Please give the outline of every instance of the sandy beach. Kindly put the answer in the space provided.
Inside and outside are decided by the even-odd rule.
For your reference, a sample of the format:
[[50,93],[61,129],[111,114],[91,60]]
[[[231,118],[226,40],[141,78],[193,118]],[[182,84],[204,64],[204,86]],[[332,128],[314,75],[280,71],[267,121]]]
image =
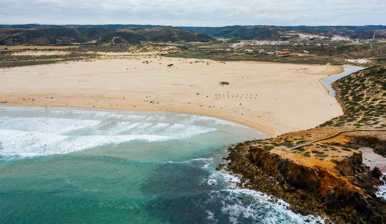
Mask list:
[[157,111],[189,113],[216,117],[240,123],[260,130],[270,135],[275,135],[287,132],[311,128],[343,113],[341,108],[334,97],[330,96],[319,80],[342,71],[341,66],[284,64],[253,62],[222,62],[206,60],[171,58],[156,56],[142,56],[113,59],[102,59],[90,61],[83,61],[0,69],[0,102],[10,105],[19,105],[92,108],[111,109],[121,109],[133,111]]

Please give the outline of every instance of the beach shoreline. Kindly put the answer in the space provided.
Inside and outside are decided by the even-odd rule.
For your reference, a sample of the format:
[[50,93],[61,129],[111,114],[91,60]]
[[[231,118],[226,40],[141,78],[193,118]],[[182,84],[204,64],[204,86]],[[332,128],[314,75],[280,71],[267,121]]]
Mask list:
[[322,65],[307,65],[252,62],[223,62],[208,60],[173,58],[169,58],[157,56],[136,56],[134,57],[101,59],[89,61],[69,62],[47,65],[40,65],[0,69],[0,103],[10,106],[67,107],[80,108],[152,112],[170,112],[191,114],[214,117],[234,122],[257,129],[265,133],[269,136],[274,136],[283,133],[311,128],[343,113],[341,108],[334,97],[330,96],[321,83],[320,79],[342,72],[342,66]]

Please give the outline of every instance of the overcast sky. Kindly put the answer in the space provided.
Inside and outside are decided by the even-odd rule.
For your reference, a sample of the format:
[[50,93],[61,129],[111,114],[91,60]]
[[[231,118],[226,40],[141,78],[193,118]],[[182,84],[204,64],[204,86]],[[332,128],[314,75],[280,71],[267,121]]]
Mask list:
[[188,25],[203,26],[244,25],[260,24],[271,25],[353,25],[380,24],[386,24],[386,0],[0,0],[0,24],[36,23],[53,24],[109,24],[113,23],[130,24]]

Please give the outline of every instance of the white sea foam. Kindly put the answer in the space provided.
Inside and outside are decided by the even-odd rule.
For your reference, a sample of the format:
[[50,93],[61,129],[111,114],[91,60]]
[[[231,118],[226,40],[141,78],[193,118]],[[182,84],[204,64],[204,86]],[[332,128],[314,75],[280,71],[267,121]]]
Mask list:
[[25,157],[47,154],[51,154],[58,149],[54,150],[50,153],[48,149],[51,146],[55,146],[59,142],[67,138],[63,135],[53,134],[48,133],[30,132],[14,130],[4,129],[0,129],[0,156],[8,157],[12,157],[19,156]]
[[224,215],[228,217],[228,222],[234,224],[245,223],[245,220],[249,220],[247,223],[277,224],[281,223],[290,224],[301,224],[305,223],[316,224],[326,223],[323,218],[311,215],[305,216],[291,211],[289,204],[284,201],[268,195],[264,193],[240,187],[241,181],[240,177],[224,170],[216,170],[214,167],[214,159],[199,159],[204,164],[200,167],[212,173],[205,180],[206,184],[215,188],[210,194],[210,203],[221,203],[221,214],[219,214],[214,210],[210,209],[206,211],[208,223],[218,223],[219,218]]
[[175,123],[168,123],[162,122],[160,123],[148,121],[137,122],[137,121],[132,122],[128,121],[121,121],[113,124],[112,125],[110,121],[108,125],[109,126],[105,125],[100,127],[105,133],[114,134],[157,134],[162,133],[162,135],[167,136],[178,138],[184,138],[191,137],[197,135],[215,131],[217,129],[208,127],[200,126],[189,124],[188,125]]
[[[386,180],[378,189],[377,193],[376,191],[376,196],[385,200],[386,202]],[[386,177],[386,173],[382,174]]]
[[0,122],[0,128],[5,128],[15,130],[36,132],[49,133],[65,133],[71,131],[93,126],[97,125],[101,121],[93,120],[88,120],[72,119],[60,118],[38,117],[12,117],[4,116],[6,117],[1,117]]
[[163,113],[124,113],[100,111],[87,111],[64,109],[41,109],[4,108],[0,113],[0,157],[12,158],[15,157],[28,157],[60,154],[64,154],[94,148],[105,145],[118,144],[133,141],[149,141],[147,142],[174,140],[178,139],[189,138],[199,135],[216,131],[216,127],[208,125],[200,125],[196,124],[188,117],[177,115],[174,117],[169,114]]
[[[284,201],[260,192],[248,189],[240,188],[238,184],[240,183],[240,178],[225,171],[215,171],[208,177],[208,184],[224,181],[225,185],[225,189],[218,191],[218,190],[211,192],[211,200],[221,201],[221,212],[229,217],[229,223],[235,224],[243,222],[240,220],[252,220],[259,223],[271,224],[282,223],[300,223],[298,224],[307,223],[325,223],[323,218],[310,215],[305,216],[292,212],[289,207],[289,204]],[[212,211],[207,211],[208,216],[208,220],[216,220],[216,214]]]
[[104,145],[117,144],[138,140],[136,141],[146,141],[150,142],[159,141],[166,141],[171,139],[170,137],[157,135],[90,135],[76,136],[55,134],[34,132],[30,132],[10,130],[0,129],[0,141],[1,145],[0,152],[0,156],[7,157],[28,157],[49,155],[60,154],[64,154],[83,150],[93,148]]
[[380,186],[376,194],[378,196],[376,197],[383,198],[385,201],[386,199],[386,184],[382,184],[384,185]]
[[289,209],[289,205],[285,202],[281,200],[275,199],[263,193],[252,190],[244,189],[228,189],[223,200],[222,212],[228,214],[230,223],[239,223],[238,219],[251,219],[259,222],[260,223],[272,224],[281,223],[292,223],[290,224],[299,223],[299,224],[306,223],[325,223],[322,218],[309,215],[310,216],[305,216],[295,213]]
[[228,121],[215,118],[204,116],[190,115],[186,115],[191,117],[189,121],[193,123],[202,122],[209,122],[216,125],[236,126],[242,127],[242,125]]

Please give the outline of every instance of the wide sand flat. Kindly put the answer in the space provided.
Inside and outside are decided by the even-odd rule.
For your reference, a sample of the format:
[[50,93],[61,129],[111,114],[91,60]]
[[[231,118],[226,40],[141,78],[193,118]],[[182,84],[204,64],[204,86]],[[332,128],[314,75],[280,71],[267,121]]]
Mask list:
[[[133,57],[122,59],[108,59],[91,61],[73,62],[45,65],[0,69],[0,102],[13,105],[56,106],[88,107],[145,111],[165,111],[190,113],[211,116],[238,122],[261,130],[271,135],[292,131],[311,128],[334,117],[341,115],[342,111],[335,98],[330,96],[321,84],[319,80],[330,74],[340,73],[341,67],[337,66],[305,65],[250,62],[220,62],[205,60],[153,57]],[[220,85],[220,82],[229,82],[229,85]]]

